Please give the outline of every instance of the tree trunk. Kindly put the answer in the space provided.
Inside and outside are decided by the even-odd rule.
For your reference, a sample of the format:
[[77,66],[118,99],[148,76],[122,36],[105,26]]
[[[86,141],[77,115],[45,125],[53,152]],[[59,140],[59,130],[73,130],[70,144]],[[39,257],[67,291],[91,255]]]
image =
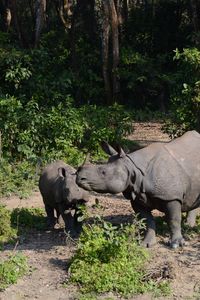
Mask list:
[[102,27],[102,59],[103,67],[102,65],[103,71],[103,75],[104,83],[106,98],[107,105],[110,105],[112,102],[112,96],[110,79],[109,72],[109,34],[110,30],[109,17],[109,7],[108,2],[109,1],[105,0],[103,2],[103,11],[104,15]]
[[18,18],[17,5],[16,0],[10,0],[9,3],[11,10],[12,19],[14,24],[15,30],[17,31],[18,37],[20,43],[23,48],[27,48],[28,46],[28,45],[25,39],[24,38],[21,28],[20,22],[19,22]]
[[9,30],[11,22],[12,17],[11,12],[9,0],[5,1],[0,1],[0,14],[2,18],[3,22],[3,26],[2,30],[7,32]]
[[115,4],[114,0],[109,0],[110,14],[111,23],[112,35],[112,53],[113,57],[112,58],[113,62],[112,67],[112,82],[113,96],[113,100],[117,102],[118,102],[119,98],[120,87],[118,75],[119,57],[119,22],[118,17],[116,4]]
[[36,0],[35,3],[35,38],[34,47],[37,48],[39,44],[39,41],[42,28],[45,20],[46,6],[46,0]]
[[195,41],[198,47],[200,46],[200,14],[199,12],[200,8],[199,1],[193,0],[191,0],[192,19],[193,24],[195,32]]
[[65,28],[66,29],[72,28],[71,27],[71,22],[70,17],[72,16],[72,12],[71,7],[72,9],[72,4],[70,0],[58,0],[56,3],[56,8],[61,21]]

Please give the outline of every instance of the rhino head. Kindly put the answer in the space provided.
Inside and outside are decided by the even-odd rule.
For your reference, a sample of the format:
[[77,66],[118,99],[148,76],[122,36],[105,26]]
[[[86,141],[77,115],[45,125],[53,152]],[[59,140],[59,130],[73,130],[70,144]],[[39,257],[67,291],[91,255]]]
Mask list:
[[110,157],[107,163],[99,165],[93,165],[86,162],[82,166],[78,168],[77,172],[76,183],[81,187],[85,189],[90,191],[94,191],[102,193],[109,193],[116,194],[125,191],[129,183],[130,177],[129,166],[131,162],[124,152],[120,147],[116,150],[108,144],[104,142],[102,145],[103,150],[110,155]]
[[84,190],[79,187],[76,183],[76,176],[75,172],[72,172],[66,168],[62,167],[61,166],[58,170],[58,175],[60,179],[61,189],[61,195],[60,199],[69,205],[72,206],[78,203],[86,202],[86,200],[84,200],[86,193]]

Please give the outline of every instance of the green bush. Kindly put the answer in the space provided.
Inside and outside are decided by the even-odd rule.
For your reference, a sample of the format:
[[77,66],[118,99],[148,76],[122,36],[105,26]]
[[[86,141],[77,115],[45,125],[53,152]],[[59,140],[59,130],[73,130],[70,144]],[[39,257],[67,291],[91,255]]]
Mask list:
[[153,292],[164,289],[164,285],[158,286],[150,280],[145,280],[146,275],[145,270],[149,256],[148,251],[138,245],[136,237],[137,235],[137,231],[135,225],[121,226],[119,229],[106,222],[101,222],[100,224],[88,225],[84,226],[83,230],[78,243],[78,249],[72,260],[69,271],[70,277],[70,282],[78,284],[80,286],[83,293],[92,293],[90,292],[101,293],[112,291],[127,296],[132,294],[148,292]]
[[200,69],[200,51],[196,48],[186,48],[181,52],[176,48],[174,59],[177,63],[178,70],[174,76],[174,89],[172,90],[171,103],[171,112],[170,119],[165,123],[164,129],[171,137],[175,137],[180,135],[184,133],[185,131],[193,129],[200,130]]
[[11,213],[5,206],[1,205],[0,206],[0,218],[1,222],[0,223],[0,244],[9,242],[14,240],[17,236],[17,230],[11,226]]
[[99,149],[99,142],[104,139],[110,141],[115,140],[119,142],[126,134],[130,133],[132,129],[131,122],[131,114],[125,111],[123,106],[115,105],[107,108],[87,105],[81,108],[74,108],[72,99],[68,96],[64,101],[59,103],[55,106],[47,107],[40,107],[36,100],[32,100],[25,104],[21,101],[11,97],[0,98],[0,126],[2,134],[2,148],[4,156],[22,161],[24,159],[32,159],[37,160],[37,157],[41,157],[43,161],[54,159],[65,159],[69,164],[76,165],[80,164],[84,158],[84,153],[88,151],[95,152]]
[[28,197],[32,192],[38,183],[38,176],[39,170],[37,170],[40,166],[36,163],[34,166],[33,162],[28,161],[24,161],[15,163],[10,163],[6,160],[1,159],[0,162],[0,196],[10,196],[11,194],[15,194],[22,198]]
[[16,283],[18,279],[22,277],[23,275],[27,273],[28,269],[28,266],[26,257],[20,253],[19,253],[12,255],[10,258],[4,261],[0,261],[0,290],[2,290],[4,289],[11,284],[12,284]]

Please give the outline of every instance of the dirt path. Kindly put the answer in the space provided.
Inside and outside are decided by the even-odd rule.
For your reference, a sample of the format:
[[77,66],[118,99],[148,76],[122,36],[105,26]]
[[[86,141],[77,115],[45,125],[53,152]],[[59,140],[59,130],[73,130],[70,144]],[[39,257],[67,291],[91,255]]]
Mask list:
[[[21,279],[18,283],[9,287],[3,292],[0,293],[0,300],[20,300],[24,299],[55,300],[70,300],[75,299],[77,292],[75,287],[65,287],[63,284],[67,279],[66,267],[71,257],[75,250],[75,246],[66,241],[62,231],[51,231],[33,232],[23,237],[17,246],[17,250],[22,251],[27,258],[32,271]],[[158,243],[154,248],[148,250],[154,257],[152,260],[152,268],[160,272],[161,276],[164,269],[167,269],[170,273],[173,294],[169,298],[164,297],[158,298],[163,300],[180,299],[200,299],[200,281],[199,277],[200,271],[200,240],[198,237],[190,239],[183,249],[175,251],[170,250],[166,245],[167,237],[159,236]],[[121,195],[114,196],[108,195],[91,195],[89,206],[90,215],[101,214],[108,220],[118,224],[121,222],[131,221],[132,210],[129,201],[124,199]],[[168,136],[162,134],[159,123],[141,123],[136,125],[136,129],[131,138],[145,144],[151,141],[169,141]],[[17,197],[5,198],[1,199],[1,202],[6,204],[9,208],[22,207],[43,207],[42,200],[39,192],[35,192],[29,199],[21,200]],[[142,295],[130,298],[132,299],[149,300],[154,298],[148,295]],[[98,198],[101,205],[101,209],[94,208],[95,198]],[[1,253],[6,256],[14,246],[9,246],[10,247]],[[116,299],[117,297],[109,293],[109,298]]]

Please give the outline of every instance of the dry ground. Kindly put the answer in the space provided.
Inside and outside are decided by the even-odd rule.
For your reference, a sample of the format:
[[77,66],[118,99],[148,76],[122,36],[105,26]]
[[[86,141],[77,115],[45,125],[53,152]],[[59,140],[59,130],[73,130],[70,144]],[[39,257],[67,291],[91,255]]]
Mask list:
[[[33,232],[23,237],[18,245],[16,245],[16,249],[22,251],[27,257],[32,271],[27,275],[18,281],[18,283],[7,288],[4,292],[0,293],[0,300],[20,300],[24,299],[55,300],[66,300],[75,299],[77,292],[75,287],[64,287],[63,283],[67,280],[67,275],[66,270],[68,262],[75,250],[74,246],[70,241],[66,242],[65,238],[62,231],[58,231]],[[160,274],[157,279],[162,276],[165,269],[169,273],[173,294],[169,297],[162,297],[158,299],[200,299],[200,238],[196,237],[189,240],[184,248],[179,250],[173,251],[168,248],[166,244],[166,237],[159,236],[157,245],[153,248],[149,250],[153,256],[151,268]],[[125,200],[121,195],[114,196],[108,195],[96,195],[91,196],[89,207],[91,215],[99,214],[103,215],[106,219],[116,223],[131,221],[132,210],[129,201]],[[145,144],[151,141],[165,141],[169,140],[168,136],[163,134],[160,130],[160,123],[137,123],[135,133],[129,138],[140,141],[141,144]],[[6,204],[9,208],[22,207],[43,207],[42,200],[39,192],[35,192],[29,199],[24,200],[14,197],[1,199],[1,202]],[[131,299],[146,300],[155,299],[148,295],[132,297]],[[95,202],[95,198],[98,198],[101,205],[101,210],[92,207]],[[6,255],[15,247],[10,245],[10,248],[3,251],[2,255]],[[105,297],[113,299],[118,298],[110,293]]]

